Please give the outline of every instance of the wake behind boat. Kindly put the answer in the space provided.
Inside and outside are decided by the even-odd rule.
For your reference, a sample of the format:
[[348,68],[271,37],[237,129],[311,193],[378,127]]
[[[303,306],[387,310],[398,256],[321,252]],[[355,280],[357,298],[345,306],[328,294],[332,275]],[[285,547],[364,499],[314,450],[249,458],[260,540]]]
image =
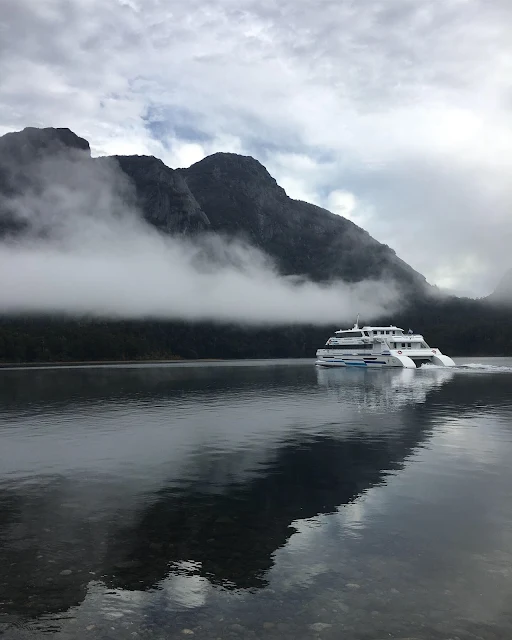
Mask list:
[[403,329],[391,325],[387,327],[379,326],[364,326],[360,328],[357,321],[352,329],[336,331],[334,336],[329,339],[324,347],[318,349],[316,353],[318,366],[331,367],[348,366],[371,367],[393,367],[416,368],[424,364],[431,364],[450,367],[455,365],[454,361],[449,357],[445,355],[437,348],[431,348],[420,334],[415,334],[410,330],[406,334]]

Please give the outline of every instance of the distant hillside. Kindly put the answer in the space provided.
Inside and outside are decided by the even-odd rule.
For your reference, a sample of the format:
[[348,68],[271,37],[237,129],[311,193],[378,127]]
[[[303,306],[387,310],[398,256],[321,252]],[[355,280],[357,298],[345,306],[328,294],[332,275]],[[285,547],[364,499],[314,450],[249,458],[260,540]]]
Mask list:
[[512,306],[512,269],[509,269],[501,279],[493,292],[487,297],[487,301],[495,305]]

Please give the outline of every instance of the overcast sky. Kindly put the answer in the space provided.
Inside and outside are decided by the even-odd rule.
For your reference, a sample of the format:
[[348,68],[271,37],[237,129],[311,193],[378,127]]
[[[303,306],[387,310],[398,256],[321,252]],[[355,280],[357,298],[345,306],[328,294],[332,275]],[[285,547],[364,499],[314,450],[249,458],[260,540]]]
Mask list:
[[512,83],[512,1],[504,0],[230,0],[3,0],[0,21],[0,134],[28,126],[67,126],[90,141],[94,154],[153,154],[173,167],[186,166],[215,151],[234,151],[258,157],[292,197],[304,199],[350,217],[437,285],[472,295],[486,295],[512,263]]

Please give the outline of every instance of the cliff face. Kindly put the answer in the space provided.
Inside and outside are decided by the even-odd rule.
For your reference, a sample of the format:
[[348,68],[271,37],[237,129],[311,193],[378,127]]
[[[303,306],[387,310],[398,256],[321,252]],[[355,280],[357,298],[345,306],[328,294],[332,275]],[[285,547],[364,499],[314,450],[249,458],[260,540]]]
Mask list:
[[[0,234],[21,232],[25,227],[25,221],[17,215],[15,209],[15,200],[21,196],[32,186],[34,175],[40,170],[42,163],[53,159],[64,158],[70,162],[83,159],[90,160],[90,150],[89,143],[66,128],[50,128],[40,129],[29,127],[20,132],[8,133],[0,138]],[[60,176],[54,176],[56,182]]]
[[[67,129],[38,129],[28,128],[20,132],[7,134],[0,139],[0,216],[0,232],[19,231],[21,227],[6,204],[12,196],[23,192],[35,168],[49,158],[67,159],[71,163],[81,162],[83,180],[78,184],[75,167],[72,188],[86,189],[90,168],[94,165],[97,175],[104,168],[118,167],[132,187],[128,189],[146,220],[165,233],[190,235],[200,232],[221,233],[240,237],[263,250],[272,257],[283,274],[303,275],[319,281],[334,279],[357,281],[373,278],[389,277],[408,290],[420,293],[428,288],[424,278],[396,256],[389,247],[378,242],[365,231],[350,221],[311,204],[291,199],[262,165],[254,158],[228,153],[218,153],[206,158],[187,169],[172,170],[156,158],[144,156],[119,156],[91,159],[88,142]],[[65,177],[47,172],[43,178],[47,181],[63,181]]]
[[[0,198],[20,195],[31,181],[35,173],[39,170],[42,163],[53,159],[64,158],[70,162],[83,159],[91,161],[89,143],[84,139],[79,137],[68,129],[55,129],[51,128],[39,129],[29,127],[20,132],[10,133],[0,137]],[[63,176],[55,176],[56,181]]]
[[305,274],[316,280],[340,278],[350,282],[370,278],[391,277],[403,285],[420,289],[427,286],[424,278],[396,256],[389,247],[378,242],[365,231],[350,221],[312,204],[291,199],[259,162],[251,157],[228,153],[216,153],[186,169],[179,170],[210,221],[213,230],[231,234],[240,234],[272,256],[284,274]]
[[153,157],[143,156],[113,156],[120,168],[130,179],[135,187],[137,198],[137,203],[146,220],[162,231],[169,233],[189,234],[211,229],[210,221],[201,208],[182,175],[166,166],[162,161]]
[[82,152],[90,157],[90,147],[88,141],[78,136],[67,128],[45,128],[41,129],[28,127],[20,132],[12,132],[0,137],[0,162],[4,170],[9,166],[14,167],[18,165],[27,165],[50,155],[57,155],[61,153],[68,153],[73,150]]

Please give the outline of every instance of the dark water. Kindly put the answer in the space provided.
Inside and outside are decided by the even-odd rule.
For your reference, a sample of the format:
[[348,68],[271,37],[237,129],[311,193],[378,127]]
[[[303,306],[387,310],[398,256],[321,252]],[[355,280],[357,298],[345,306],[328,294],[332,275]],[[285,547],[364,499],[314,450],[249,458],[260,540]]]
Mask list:
[[431,368],[416,370],[318,370],[310,362],[288,362],[19,370],[0,370],[0,635],[4,638],[240,638],[445,639],[512,638],[512,360],[480,360],[451,370]]

